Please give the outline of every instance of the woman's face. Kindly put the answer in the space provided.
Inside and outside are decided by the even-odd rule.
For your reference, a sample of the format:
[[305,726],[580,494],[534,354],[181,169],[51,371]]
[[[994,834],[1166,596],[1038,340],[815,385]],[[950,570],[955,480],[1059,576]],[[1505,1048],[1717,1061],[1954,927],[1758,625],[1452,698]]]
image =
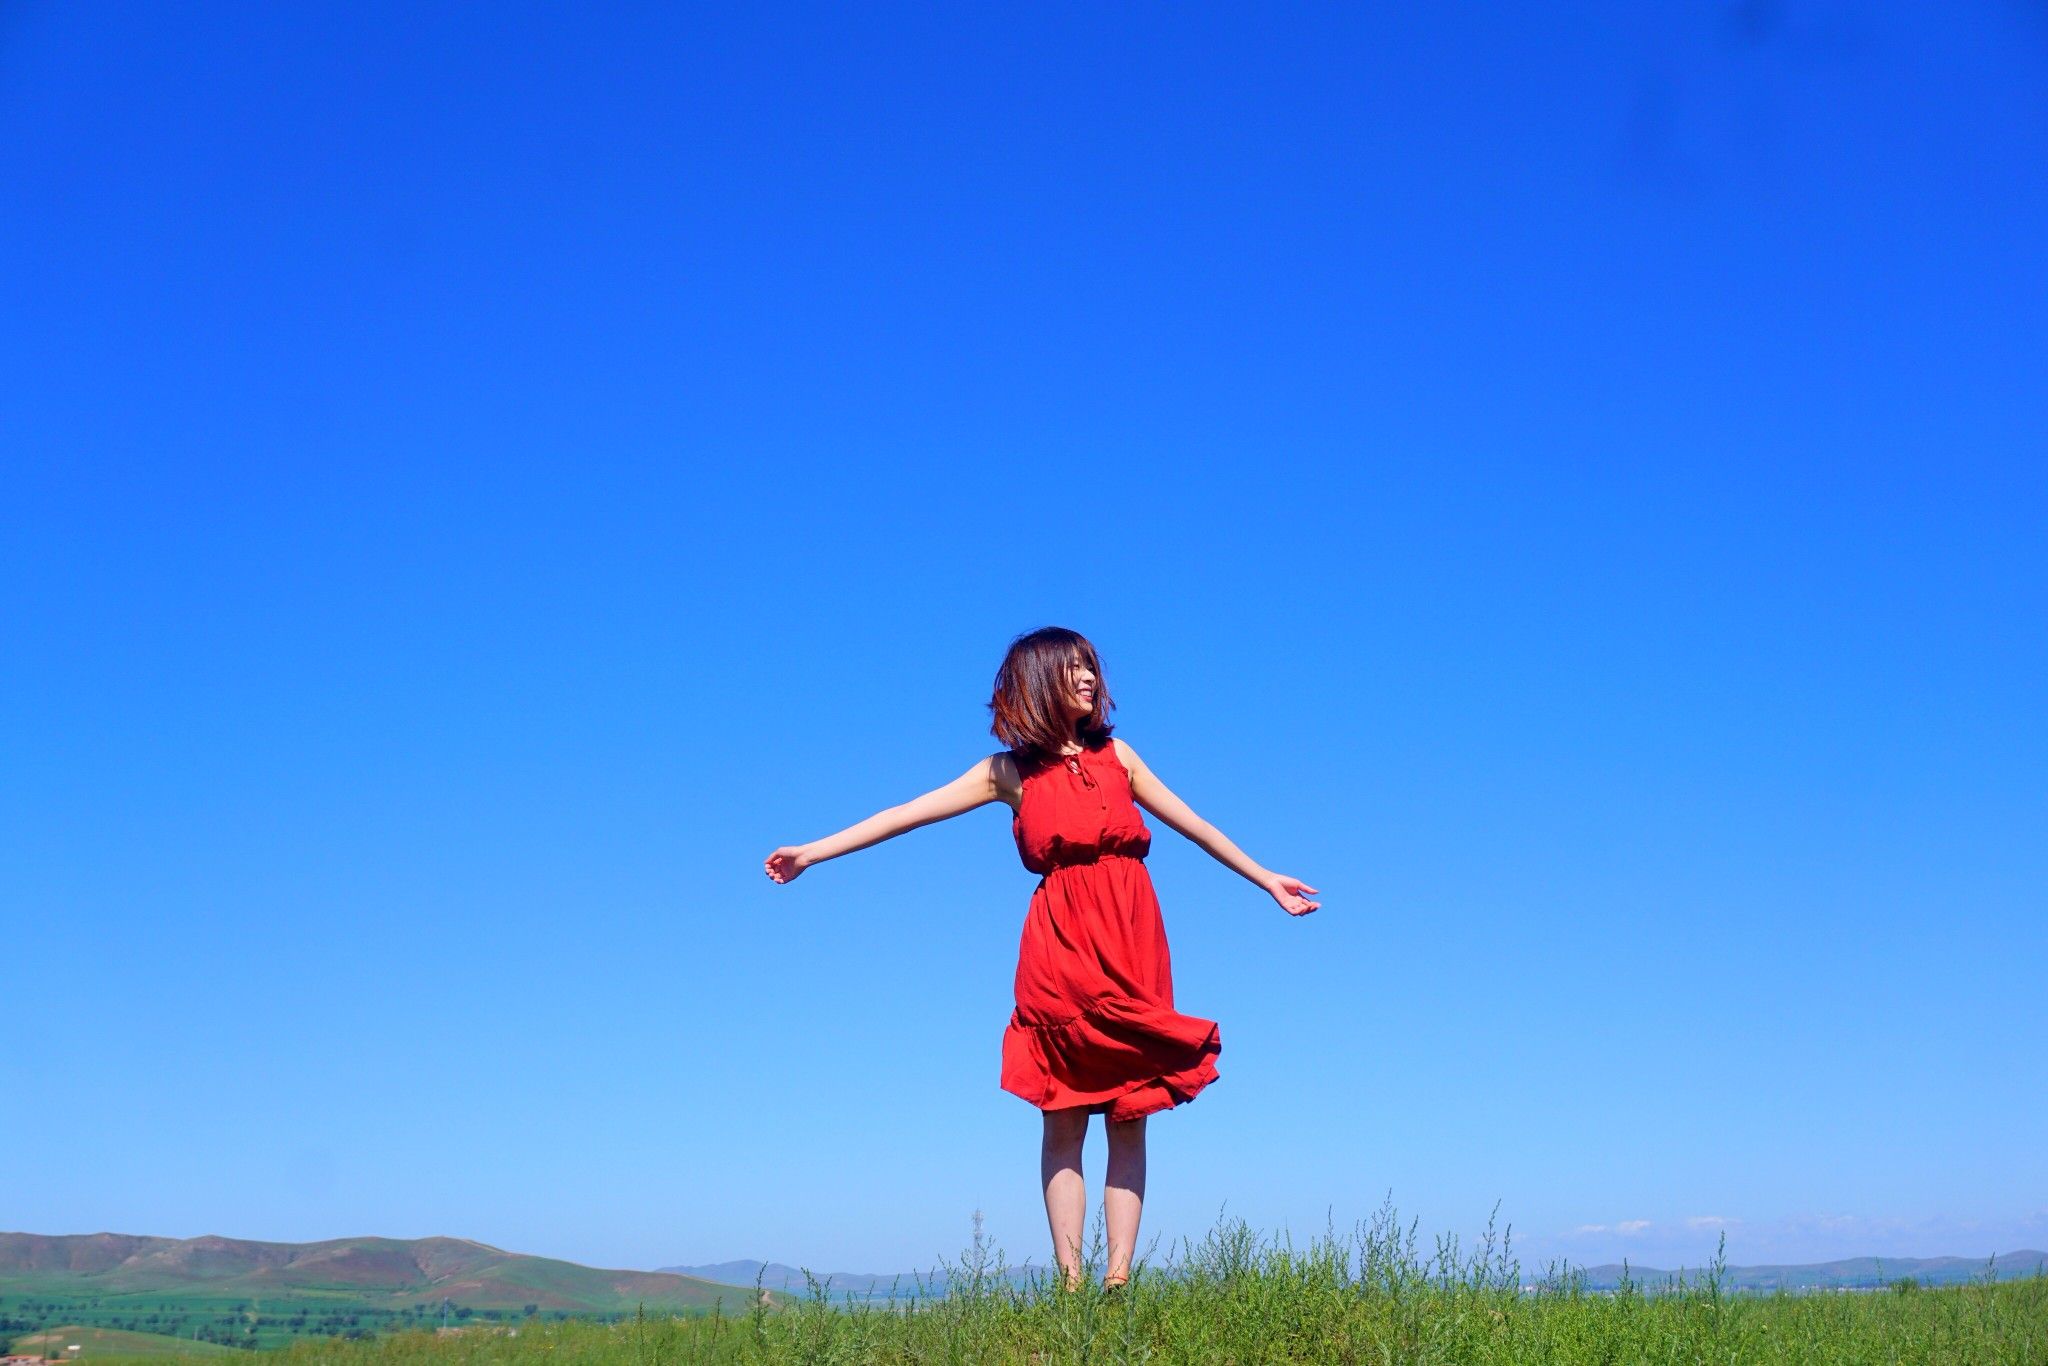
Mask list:
[[1076,721],[1090,714],[1093,710],[1097,680],[1093,671],[1084,659],[1077,654],[1069,659],[1067,674],[1066,703],[1070,719]]

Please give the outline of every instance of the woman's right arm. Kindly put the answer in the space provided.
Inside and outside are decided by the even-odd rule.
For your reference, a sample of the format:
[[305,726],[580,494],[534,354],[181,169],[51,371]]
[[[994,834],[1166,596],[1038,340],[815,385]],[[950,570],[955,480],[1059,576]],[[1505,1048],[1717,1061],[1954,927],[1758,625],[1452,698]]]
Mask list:
[[949,783],[902,804],[884,810],[834,834],[804,845],[779,847],[763,862],[767,876],[776,883],[787,883],[814,864],[876,844],[911,829],[951,817],[1001,798],[995,764],[1000,756],[989,756]]

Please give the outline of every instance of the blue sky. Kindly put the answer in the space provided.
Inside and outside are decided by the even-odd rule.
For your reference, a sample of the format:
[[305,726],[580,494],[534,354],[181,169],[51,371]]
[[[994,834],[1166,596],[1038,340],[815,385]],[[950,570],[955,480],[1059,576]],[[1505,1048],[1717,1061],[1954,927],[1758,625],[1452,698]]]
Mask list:
[[446,1233],[609,1266],[763,1257],[849,1271],[927,1267],[964,1246],[976,1208],[1012,1261],[1046,1254],[1034,1112],[996,1086],[1017,938],[1031,886],[996,806],[771,885],[760,859],[951,779],[991,748],[983,703],[1010,636],[1056,622],[1096,640],[1127,737],[1167,783],[1265,864],[1319,886],[1325,909],[1300,921],[1157,823],[1153,858],[1183,1008],[1222,1023],[1221,1081],[1153,1126],[1144,1242],[1200,1235],[1222,1210],[1299,1239],[1393,1201],[1427,1231],[1477,1229],[1497,1202],[1526,1256],[1698,1263],[1725,1227],[1731,1262],[1994,1252],[2048,1243],[2042,1071],[2048,439],[2048,14],[2024,3],[1785,4],[1216,9],[272,6],[9,5],[0,23],[0,409],[6,668],[0,682],[0,920],[18,1002],[0,1061],[11,1110],[0,1227],[285,1239]]

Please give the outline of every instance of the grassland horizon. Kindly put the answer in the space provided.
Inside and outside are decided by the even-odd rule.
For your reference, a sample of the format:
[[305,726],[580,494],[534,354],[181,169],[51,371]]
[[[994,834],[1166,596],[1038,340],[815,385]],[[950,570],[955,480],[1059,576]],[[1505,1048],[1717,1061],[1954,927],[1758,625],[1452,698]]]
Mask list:
[[[777,1298],[747,1290],[702,1312],[473,1320],[444,1329],[416,1322],[396,1332],[301,1338],[259,1354],[287,1362],[844,1362],[1128,1363],[1381,1362],[1585,1363],[1631,1361],[1800,1362],[2048,1362],[2048,1273],[2000,1281],[1993,1266],[1967,1284],[1931,1288],[1907,1277],[1860,1293],[1747,1292],[1730,1286],[1724,1251],[1697,1272],[1596,1290],[1562,1258],[1528,1269],[1514,1254],[1511,1229],[1489,1225],[1467,1250],[1455,1234],[1437,1235],[1425,1249],[1416,1220],[1403,1223],[1390,1200],[1342,1236],[1332,1227],[1298,1247],[1291,1234],[1262,1234],[1225,1213],[1200,1240],[1182,1239],[1164,1260],[1145,1248],[1126,1287],[1103,1290],[1104,1232],[1098,1211],[1084,1259],[1087,1280],[1079,1292],[1062,1291],[1049,1267],[1022,1278],[976,1224],[970,1245],[883,1300],[833,1295],[829,1284],[807,1273],[805,1294]],[[106,1339],[99,1360],[139,1360],[179,1349],[178,1340]],[[21,1345],[37,1350],[55,1342],[46,1327]]]
[[1580,1271],[1557,1259],[1530,1278],[1493,1221],[1468,1252],[1448,1233],[1423,1252],[1415,1220],[1404,1227],[1390,1201],[1341,1239],[1331,1230],[1303,1247],[1256,1233],[1243,1219],[1221,1216],[1199,1242],[1183,1240],[1170,1277],[1141,1255],[1126,1286],[1104,1290],[1105,1242],[1099,1212],[1085,1250],[1083,1288],[1064,1292],[1048,1268],[1016,1286],[1003,1252],[977,1236],[956,1262],[944,1260],[903,1299],[833,1301],[828,1286],[810,1277],[806,1295],[776,1310],[759,1297],[742,1314],[677,1317],[638,1315],[625,1323],[543,1323],[525,1331],[484,1329],[462,1342],[417,1332],[368,1343],[297,1343],[279,1355],[287,1361],[313,1363],[462,1361],[804,1363],[1145,1363],[1386,1362],[1583,1363],[1628,1361],[1801,1362],[2036,1362],[2048,1360],[2048,1274],[1930,1289],[1908,1278],[1869,1293],[1740,1293],[1727,1287],[1724,1251],[1696,1275],[1593,1292]]

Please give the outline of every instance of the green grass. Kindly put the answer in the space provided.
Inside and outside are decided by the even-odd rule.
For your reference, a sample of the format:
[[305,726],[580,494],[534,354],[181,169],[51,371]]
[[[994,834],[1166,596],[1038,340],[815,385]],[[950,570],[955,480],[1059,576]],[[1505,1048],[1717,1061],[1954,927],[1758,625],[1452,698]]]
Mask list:
[[1006,1264],[979,1239],[957,1265],[944,1265],[953,1293],[939,1298],[912,1293],[896,1303],[833,1302],[821,1286],[786,1309],[684,1319],[655,1314],[622,1324],[560,1322],[442,1337],[416,1331],[365,1343],[300,1341],[274,1355],[280,1361],[312,1364],[550,1362],[684,1366],[688,1363],[1013,1363],[1024,1366],[1094,1363],[1270,1363],[1917,1363],[2048,1363],[2048,1277],[1950,1287],[1800,1295],[1731,1293],[1720,1258],[1695,1281],[1593,1294],[1559,1266],[1529,1280],[1490,1227],[1475,1253],[1461,1257],[1455,1239],[1440,1239],[1429,1255],[1386,1208],[1348,1239],[1318,1237],[1305,1249],[1258,1237],[1241,1221],[1221,1220],[1199,1245],[1185,1244],[1170,1277],[1141,1263],[1121,1295],[1109,1298],[1096,1285],[1103,1257],[1099,1216],[1088,1261],[1089,1288],[1064,1295],[1043,1278],[1020,1290],[1005,1281]]

